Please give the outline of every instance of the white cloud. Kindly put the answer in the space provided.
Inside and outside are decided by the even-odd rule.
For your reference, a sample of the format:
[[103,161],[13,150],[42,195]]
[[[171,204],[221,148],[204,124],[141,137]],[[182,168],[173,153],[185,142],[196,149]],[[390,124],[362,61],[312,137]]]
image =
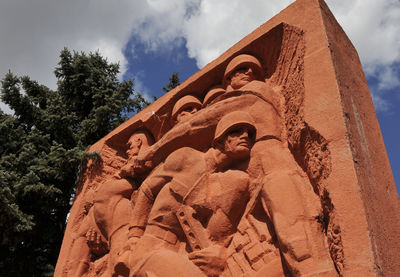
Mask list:
[[381,69],[378,73],[377,71],[378,77],[380,81],[378,85],[378,89],[383,90],[387,90],[391,89],[395,87],[400,87],[399,73],[395,68],[390,66],[387,66]]
[[13,114],[13,113],[9,106],[4,103],[0,101],[0,110],[1,110],[5,113],[9,114]]
[[217,57],[226,50],[242,38],[293,1],[265,1],[261,0],[245,1],[219,0],[221,1],[205,0],[201,2],[199,12],[187,20],[183,26],[189,52],[189,56],[197,60],[197,64],[200,68]]
[[185,40],[188,49],[189,57],[196,59],[198,67],[203,67],[206,63],[210,62],[235,43],[282,9],[293,1],[286,0],[282,1],[275,0],[271,1],[255,0],[250,2],[230,0],[221,0],[217,1],[209,0],[189,0],[185,1],[177,0],[170,1],[154,0],[148,0],[149,10],[142,24],[134,27],[133,33],[140,41],[146,45],[148,51],[167,51],[180,44]]
[[328,4],[334,12],[337,19],[356,47],[363,63],[368,64],[385,64],[390,63],[400,58],[400,2],[397,0],[387,0],[383,1],[371,0],[357,0],[353,1],[335,0],[327,0]]
[[[376,77],[378,81],[377,91],[373,91],[373,94],[382,94],[382,91],[392,89],[400,86],[399,74],[396,71],[395,63],[400,63],[400,1],[396,0],[356,0],[352,1],[342,0],[328,0],[327,2],[341,25],[353,43],[358,52],[365,71],[367,75]],[[381,97],[374,96],[375,107],[379,110],[385,100]]]
[[140,20],[139,23],[133,26],[133,33],[140,42],[146,45],[148,51],[167,51],[171,50],[176,46],[183,44],[183,28],[188,17],[198,10],[199,1],[195,0],[188,0],[184,1],[178,0],[171,0],[167,1],[163,0],[147,0],[148,8],[147,12],[145,12],[144,20]]
[[[146,19],[146,27],[135,31],[148,46],[148,50],[159,51],[164,48],[169,49],[183,37],[186,41],[189,56],[195,59],[200,68],[217,57],[231,46],[293,1],[289,0],[283,1],[274,0],[270,1],[260,0],[245,1],[237,0],[203,0],[201,1],[190,1],[191,5],[197,2],[196,11],[187,16],[185,12],[189,2],[173,1],[171,5],[155,5],[164,1],[147,1],[154,4],[149,7],[153,10]],[[395,71],[395,63],[400,62],[400,2],[396,0],[327,0],[328,5],[358,51],[367,76],[375,76],[379,84],[373,94],[379,94],[380,104],[375,103],[378,110],[382,110],[384,99],[381,92],[399,86],[399,76]]]
[[382,96],[377,94],[372,94],[372,99],[376,110],[383,111],[381,112],[386,112],[390,110],[391,106],[389,102],[382,98]]
[[[156,51],[174,44],[182,38],[186,39],[190,57],[196,59],[200,68],[205,65],[264,22],[294,1],[292,0],[274,0],[270,1],[260,0],[245,1],[237,0],[223,0],[215,1],[211,0],[169,1],[155,0],[148,0],[148,12],[145,17],[144,24],[134,28],[134,34],[138,35],[141,40],[146,43],[150,51]],[[396,0],[326,0],[329,6],[344,29],[358,50],[363,64],[369,69],[371,65],[389,64],[400,59],[400,23],[400,2]]]
[[[96,0],[38,0],[34,1],[14,0],[1,0],[0,5],[0,36],[2,41],[0,49],[0,76],[4,76],[8,69],[19,75],[27,75],[55,89],[56,81],[52,71],[58,61],[59,51],[66,46],[71,49],[85,52],[98,50],[112,62],[120,62],[122,71],[127,70],[127,61],[123,54],[123,50],[132,34],[140,42],[147,46],[147,51],[169,51],[185,42],[190,57],[195,59],[200,68],[214,59],[243,37],[291,3],[293,0],[254,0],[250,1],[234,0],[124,0],[118,1]],[[400,61],[400,2],[396,0],[326,0],[329,6],[357,49],[367,74],[376,76],[379,82],[378,89],[385,90],[399,86],[399,77],[395,71],[395,63]],[[134,53],[136,49],[127,49]]]
[[102,55],[107,56],[110,62],[120,62],[122,70],[126,69],[126,61],[122,51],[129,38],[134,22],[143,18],[142,10],[146,10],[146,3],[142,1],[131,1],[127,0],[118,2],[103,0],[96,1],[92,0],[83,1],[79,0],[62,1],[58,0],[38,0],[34,1],[14,0],[2,0],[0,4],[0,36],[2,41],[0,49],[0,75],[4,76],[8,69],[18,75],[27,75],[40,82],[55,89],[56,83],[53,71],[59,59],[59,53],[65,46],[72,50],[89,52],[98,50]]
[[153,97],[151,96],[150,95],[149,89],[146,86],[141,80],[144,79],[146,73],[143,71],[139,71],[136,73],[137,74],[131,77],[134,79],[134,90],[138,92],[142,95],[144,99],[150,102],[153,101]]

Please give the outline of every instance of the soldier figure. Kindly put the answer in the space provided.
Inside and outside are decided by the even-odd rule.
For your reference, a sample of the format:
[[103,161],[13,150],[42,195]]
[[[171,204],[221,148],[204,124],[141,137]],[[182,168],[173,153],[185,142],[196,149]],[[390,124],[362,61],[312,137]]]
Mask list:
[[225,268],[225,249],[236,230],[249,199],[249,179],[245,170],[255,136],[255,128],[252,118],[245,112],[233,112],[223,117],[217,125],[212,148],[203,153],[191,148],[182,148],[172,153],[161,167],[157,168],[143,183],[139,190],[133,213],[133,220],[130,235],[130,242],[132,246],[129,264],[131,276],[145,276],[151,274],[158,276],[167,276],[175,274],[179,276],[219,276]]
[[176,102],[173,108],[171,116],[172,118],[173,124],[176,124],[184,121],[188,119],[192,115],[201,109],[202,104],[201,103],[197,98],[191,95],[185,95]]
[[[314,193],[307,177],[295,161],[287,146],[282,140],[281,135],[276,132],[274,134],[268,130],[270,124],[277,124],[281,107],[280,93],[269,86],[263,78],[261,64],[255,57],[244,54],[236,57],[229,63],[225,71],[223,82],[227,91],[243,91],[261,95],[266,98],[269,103],[263,103],[265,108],[253,109],[248,112],[256,121],[257,135],[256,141],[251,151],[250,161],[247,171],[252,181],[258,185],[259,199],[267,216],[271,222],[276,238],[276,243],[283,258],[283,267],[294,276],[338,276],[330,258],[320,226],[316,219],[321,209],[318,197]],[[269,117],[273,122],[266,122],[266,108],[269,106],[275,107],[275,111],[271,110]]]
[[88,204],[88,213],[82,222],[79,229],[74,235],[74,242],[70,254],[71,259],[70,266],[71,270],[68,271],[68,276],[83,276],[89,269],[91,256],[101,256],[109,252],[107,271],[111,274],[118,253],[126,243],[128,236],[129,221],[132,209],[131,200],[132,192],[140,185],[134,180],[129,180],[129,158],[136,156],[152,144],[153,140],[146,131],[137,131],[128,139],[126,153],[128,157],[128,163],[121,170],[121,171],[106,182],[100,185],[96,191],[89,191],[86,197]]

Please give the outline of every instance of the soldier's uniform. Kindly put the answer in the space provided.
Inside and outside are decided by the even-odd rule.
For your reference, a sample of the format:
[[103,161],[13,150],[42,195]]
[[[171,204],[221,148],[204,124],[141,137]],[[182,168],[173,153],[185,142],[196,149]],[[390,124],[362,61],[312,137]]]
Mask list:
[[[188,276],[192,270],[195,277],[201,271],[186,257],[189,252],[201,249],[213,244],[225,246],[230,242],[231,235],[236,232],[236,228],[244,211],[249,198],[249,178],[245,172],[237,170],[228,170],[224,172],[212,172],[214,160],[213,155],[214,149],[210,149],[206,154],[190,148],[182,148],[169,156],[163,165],[150,175],[142,185],[141,190],[150,201],[157,195],[148,218],[146,230],[132,251],[131,262],[131,275],[136,276],[148,271],[154,272],[155,268],[168,270],[171,260],[166,260],[167,257],[190,272],[185,272]],[[138,218],[134,222],[134,227],[139,229],[146,223],[144,218]],[[169,252],[179,253],[184,255],[176,255]]]

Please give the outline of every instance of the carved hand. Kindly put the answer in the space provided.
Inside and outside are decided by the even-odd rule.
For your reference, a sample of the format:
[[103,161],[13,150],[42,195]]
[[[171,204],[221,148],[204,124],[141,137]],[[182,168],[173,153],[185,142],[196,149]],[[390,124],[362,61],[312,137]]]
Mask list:
[[138,167],[139,168],[143,171],[145,171],[153,168],[153,163],[152,158],[153,160],[154,153],[153,149],[151,147],[140,153],[139,154],[136,158]]
[[196,265],[208,276],[220,276],[224,270],[226,263],[225,248],[217,245],[213,245],[204,249],[192,252],[188,256],[191,261]]
[[124,178],[128,177],[133,178],[144,173],[145,173],[153,167],[152,162],[148,160],[144,160],[142,156],[133,156],[133,157],[129,159],[127,163],[121,168],[120,175],[123,179]]
[[131,165],[131,160],[121,168],[119,175],[123,178],[132,177],[130,178],[134,177],[134,168],[132,164]]
[[87,243],[92,252],[97,255],[101,255],[106,253],[108,251],[106,243],[102,241],[102,237],[101,236],[94,227],[90,227],[87,232],[86,235]]
[[133,251],[132,251],[134,247],[139,239],[139,237],[130,237],[125,245],[122,250],[118,253],[118,257],[115,264],[114,269],[114,273],[118,276],[128,276],[129,274],[129,258]]

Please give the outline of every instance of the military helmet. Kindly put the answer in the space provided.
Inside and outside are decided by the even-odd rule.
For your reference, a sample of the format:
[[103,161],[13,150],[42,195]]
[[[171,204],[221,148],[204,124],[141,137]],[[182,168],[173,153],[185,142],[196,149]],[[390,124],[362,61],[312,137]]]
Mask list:
[[190,106],[192,106],[196,108],[201,109],[202,104],[201,103],[197,98],[191,95],[186,95],[179,99],[175,104],[172,111],[172,117],[175,121],[179,113],[187,107]]
[[228,82],[228,79],[233,72],[234,71],[241,68],[245,67],[249,67],[252,69],[255,76],[257,80],[259,80],[263,79],[263,71],[262,66],[259,60],[253,56],[251,55],[245,54],[241,54],[232,59],[228,64],[225,71],[223,81],[223,85],[226,86]]
[[235,128],[240,126],[244,126],[248,128],[250,132],[252,132],[253,137],[255,137],[256,131],[255,124],[253,118],[246,112],[240,111],[236,111],[228,114],[222,117],[218,123],[216,128],[214,137],[213,144],[214,145],[223,138],[227,133]]
[[224,94],[225,92],[225,91],[221,86],[217,85],[218,86],[214,86],[209,90],[204,98],[203,103],[203,107],[204,107],[208,106],[211,102],[219,96]]

